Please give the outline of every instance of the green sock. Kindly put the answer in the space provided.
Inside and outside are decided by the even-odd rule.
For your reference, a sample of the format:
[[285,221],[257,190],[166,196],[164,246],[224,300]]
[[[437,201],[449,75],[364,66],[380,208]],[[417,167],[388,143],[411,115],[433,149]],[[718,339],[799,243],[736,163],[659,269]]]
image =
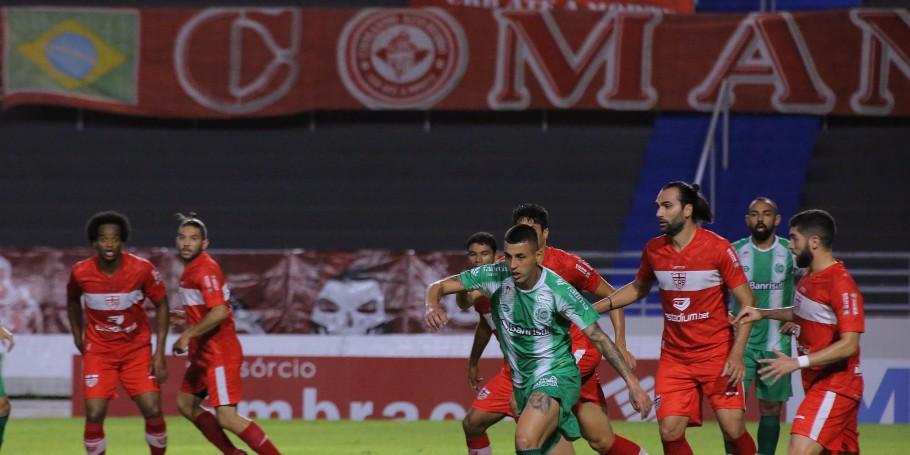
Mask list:
[[3,442],[3,438],[5,427],[9,418],[9,416],[3,416],[1,417],[0,418],[0,447],[2,447]]
[[733,454],[733,444],[725,439],[724,438],[725,454],[729,455]]
[[780,420],[779,416],[761,416],[759,424],[757,437],[758,441],[758,446],[757,453],[764,455],[774,455],[776,450],[780,431]]
[[516,455],[543,455],[543,453],[541,449],[531,449],[527,450],[516,450]]

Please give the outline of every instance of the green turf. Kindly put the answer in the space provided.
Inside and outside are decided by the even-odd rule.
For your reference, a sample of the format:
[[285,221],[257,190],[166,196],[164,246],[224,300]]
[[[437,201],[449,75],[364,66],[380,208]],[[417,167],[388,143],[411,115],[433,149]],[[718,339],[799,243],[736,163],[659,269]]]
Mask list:
[[[266,420],[261,425],[284,454],[331,455],[461,455],[466,454],[459,422],[454,421],[432,422],[369,421],[363,422],[337,421],[288,421]],[[13,419],[7,425],[3,454],[83,454],[82,443],[83,422],[77,419]],[[860,425],[861,449],[865,454],[910,454],[910,425]],[[137,418],[110,418],[105,425],[109,455],[144,455],[149,453],[144,440],[142,420]],[[169,437],[169,454],[178,455],[211,454],[217,453],[193,426],[180,418],[169,418],[167,422]],[[639,443],[652,455],[662,454],[655,423],[620,423],[613,423],[617,432]],[[722,445],[717,425],[709,424],[704,427],[688,429],[687,436],[696,454],[722,454]],[[494,453],[501,455],[512,453],[512,440],[514,425],[510,422],[502,422],[490,430]],[[786,434],[790,426],[785,426],[777,454],[785,454]],[[576,441],[577,454],[592,454],[583,441]],[[754,437],[756,429],[755,423],[748,427]]]

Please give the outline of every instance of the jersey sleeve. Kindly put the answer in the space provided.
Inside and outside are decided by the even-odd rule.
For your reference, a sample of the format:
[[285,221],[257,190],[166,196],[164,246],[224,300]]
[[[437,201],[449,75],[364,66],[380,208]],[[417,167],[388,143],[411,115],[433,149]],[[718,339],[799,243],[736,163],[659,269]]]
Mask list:
[[166,297],[166,289],[160,274],[156,268],[152,265],[149,265],[146,269],[145,273],[146,275],[143,283],[143,292],[147,298],[155,302],[159,302]]
[[563,269],[567,271],[569,276],[562,277],[576,288],[585,290],[593,294],[604,280],[593,267],[588,264],[585,260],[578,256],[570,255],[566,259],[568,263]]
[[738,254],[732,245],[727,241],[722,242],[723,252],[719,255],[717,267],[720,274],[727,288],[732,289],[749,282],[742,268]]
[[509,272],[504,262],[486,265],[467,270],[458,275],[459,279],[466,290],[477,290],[489,297],[498,290],[501,285],[503,280],[508,276]]
[[854,280],[845,274],[832,280],[830,293],[832,305],[837,318],[838,331],[841,333],[850,332],[864,332],[864,316],[863,299]]
[[590,304],[576,289],[570,285],[565,285],[556,287],[556,308],[558,313],[571,322],[579,328],[584,329],[597,321],[600,316],[593,308]]
[[653,267],[649,260],[647,252],[647,248],[642,252],[640,262],[640,266],[639,270],[636,275],[636,281],[647,283],[655,282],[656,276],[654,273]]
[[67,300],[69,301],[81,299],[80,298],[83,292],[80,286],[76,277],[75,270],[71,270],[69,278],[66,289],[67,291]]
[[226,305],[224,290],[224,282],[223,273],[218,266],[213,266],[202,269],[197,274],[194,282],[201,294],[207,308],[213,308],[220,305]]

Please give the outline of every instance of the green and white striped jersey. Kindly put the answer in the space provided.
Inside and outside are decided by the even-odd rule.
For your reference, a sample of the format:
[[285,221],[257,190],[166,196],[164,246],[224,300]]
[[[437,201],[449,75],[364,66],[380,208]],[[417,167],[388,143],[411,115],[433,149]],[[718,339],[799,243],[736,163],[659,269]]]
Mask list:
[[[734,242],[733,246],[739,256],[744,271],[749,279],[749,283],[755,297],[755,305],[759,308],[768,309],[792,306],[794,291],[795,260],[788,248],[789,240],[776,236],[772,247],[765,250],[759,248],[747,237]],[[776,348],[787,355],[791,352],[791,336],[780,334],[781,321],[766,319],[753,323],[747,347],[755,350],[770,351]],[[736,315],[739,310],[739,305],[731,297],[731,306]]]
[[578,374],[571,348],[570,326],[574,323],[580,328],[585,328],[598,320],[599,315],[585,298],[571,285],[558,275],[547,268],[543,268],[540,278],[533,288],[526,291],[518,288],[515,284],[507,264],[502,262],[482,266],[460,273],[459,278],[467,290],[478,290],[490,297],[492,318],[497,331],[501,349],[512,370],[512,380],[516,388],[532,385],[538,380],[546,380],[554,375]]

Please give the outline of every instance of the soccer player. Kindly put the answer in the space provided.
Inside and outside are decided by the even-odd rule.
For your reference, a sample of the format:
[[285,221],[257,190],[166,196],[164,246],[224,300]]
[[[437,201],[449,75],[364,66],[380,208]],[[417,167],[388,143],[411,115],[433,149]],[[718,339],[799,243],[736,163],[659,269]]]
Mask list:
[[[104,455],[106,448],[103,425],[109,401],[115,394],[118,383],[122,384],[145,418],[145,437],[152,455],[165,454],[167,440],[166,425],[161,413],[159,384],[166,382],[165,346],[169,323],[168,302],[165,287],[157,270],[148,260],[121,251],[131,232],[127,217],[117,212],[109,211],[94,214],[86,223],[86,235],[98,255],[73,264],[67,288],[67,310],[75,345],[83,356],[83,385],[86,419],[83,443],[88,455]],[[153,355],[151,349],[151,331],[142,304],[148,299],[156,306],[156,347]],[[83,308],[88,321],[83,322]]]
[[[573,410],[578,418],[583,436],[597,453],[616,455],[638,455],[644,451],[636,444],[614,433],[607,414],[606,402],[596,370],[600,360],[600,354],[578,327],[572,326],[569,331],[572,338],[572,351],[582,375],[581,393],[577,404]],[[549,237],[549,215],[547,210],[538,204],[522,203],[514,209],[512,215],[513,224],[525,224],[534,228],[538,235],[538,243],[543,253],[542,265],[557,274],[578,290],[586,290],[599,297],[605,297],[615,290],[585,261],[577,256],[547,244]],[[486,429],[504,416],[504,409],[508,409],[508,399],[512,394],[509,368],[503,368],[481,391],[464,421],[465,432],[470,445],[487,442]],[[611,312],[610,316],[617,339],[616,344],[627,363],[634,370],[635,360],[625,347],[624,315],[620,312]]]
[[[468,448],[468,455],[491,455],[492,451],[486,429],[508,416],[515,417],[512,407],[512,391],[511,375],[507,362],[491,381],[481,387],[482,378],[478,378],[477,369],[480,358],[494,332],[490,300],[479,291],[463,291],[455,294],[459,308],[474,307],[481,317],[476,327],[471,352],[469,358],[468,381],[477,396],[462,422]],[[469,237],[466,243],[468,262],[471,268],[492,264],[496,261],[497,244],[493,235],[486,232],[477,232]],[[571,455],[575,453],[571,443],[561,438],[559,442],[550,453],[554,455]]]
[[[5,392],[2,376],[0,376],[0,448],[2,448],[4,431],[11,412],[11,406],[10,401]],[[12,333],[0,324],[0,344],[7,344],[7,352],[11,351],[14,346],[14,337]]]
[[827,211],[814,209],[801,212],[791,218],[789,224],[790,250],[796,257],[797,267],[808,267],[808,273],[798,282],[793,306],[773,309],[743,308],[733,322],[741,324],[766,319],[795,322],[796,326],[798,358],[792,358],[777,350],[775,359],[758,359],[764,366],[758,371],[762,379],[772,382],[800,368],[805,395],[794,419],[788,453],[792,455],[815,455],[826,451],[843,454],[860,452],[857,427],[858,412],[863,392],[863,381],[860,366],[860,335],[864,330],[863,300],[855,282],[843,264],[835,259],[831,248],[836,232],[835,220]]
[[510,366],[517,412],[520,416],[515,435],[515,448],[518,455],[534,455],[547,453],[562,438],[572,441],[580,436],[578,422],[572,410],[580,392],[580,375],[571,351],[569,328],[572,324],[579,326],[626,382],[633,407],[645,417],[650,411],[651,402],[619,351],[597,323],[599,316],[579,293],[561,277],[540,265],[543,249],[539,248],[537,233],[531,226],[518,225],[510,228],[505,237],[505,261],[475,268],[433,283],[428,290],[426,323],[433,328],[443,327],[448,318],[439,304],[440,296],[467,290],[479,290],[491,298],[492,314],[501,348]]
[[[188,352],[189,362],[176,403],[181,414],[193,423],[211,443],[224,454],[245,454],[234,446],[221,429],[226,428],[237,435],[258,454],[267,455],[280,453],[262,429],[254,422],[237,414],[236,406],[241,396],[240,370],[243,356],[241,346],[236,333],[229,301],[229,294],[221,268],[205,251],[209,244],[206,225],[191,212],[188,216],[181,215],[176,240],[179,258],[186,266],[181,276],[179,292],[189,328],[183,332],[173,346],[173,351],[177,356]],[[200,406],[207,395],[215,411],[215,415]]]
[[[794,273],[794,259],[789,250],[789,241],[773,233],[782,220],[776,203],[768,197],[759,196],[749,204],[745,221],[752,235],[732,243],[737,252],[755,298],[756,307],[762,309],[772,309],[791,306],[793,297]],[[757,436],[758,442],[757,454],[771,455],[775,453],[780,431],[781,405],[792,396],[790,377],[784,376],[773,384],[756,377],[758,359],[775,358],[774,350],[790,354],[791,350],[790,324],[783,324],[775,320],[763,320],[753,323],[744,356],[745,375],[744,390],[748,392],[753,379],[759,406],[760,418]],[[734,301],[731,306],[735,315],[740,311]],[[728,454],[733,449],[728,445]]]
[[660,298],[665,314],[662,345],[655,386],[657,416],[665,455],[693,454],[685,438],[685,427],[702,425],[701,398],[706,397],[716,415],[725,440],[731,441],[734,455],[754,455],[756,448],[744,425],[744,396],[741,382],[744,376],[743,353],[751,328],[750,324],[743,324],[734,336],[727,314],[725,295],[728,288],[743,308],[752,307],[754,299],[736,253],[728,241],[698,225],[700,221],[711,222],[713,217],[707,202],[698,193],[698,186],[675,180],[662,188],[656,199],[658,224],[662,235],[649,241],[643,252],[639,271],[634,281],[593,305],[597,311],[609,311],[638,301],[649,293],[653,283],[658,281]]

